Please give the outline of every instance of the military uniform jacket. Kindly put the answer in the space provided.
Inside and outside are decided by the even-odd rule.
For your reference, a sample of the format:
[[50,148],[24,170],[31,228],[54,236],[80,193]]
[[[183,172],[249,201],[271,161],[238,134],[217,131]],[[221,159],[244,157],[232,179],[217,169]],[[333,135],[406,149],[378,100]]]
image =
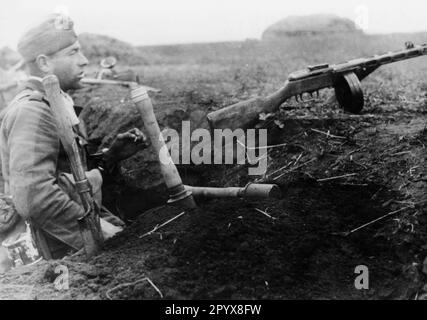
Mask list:
[[[77,250],[83,247],[83,241],[80,235],[78,224],[78,219],[84,215],[84,208],[60,187],[57,180],[63,172],[70,172],[67,156],[60,142],[54,118],[48,103],[45,99],[42,83],[36,80],[30,80],[25,84],[24,89],[4,111],[0,129],[0,153],[2,174],[5,181],[5,192],[11,195],[17,211],[22,218],[30,221],[32,225],[58,240]],[[80,129],[80,141],[84,142],[86,137]],[[102,178],[97,187],[101,188]]]

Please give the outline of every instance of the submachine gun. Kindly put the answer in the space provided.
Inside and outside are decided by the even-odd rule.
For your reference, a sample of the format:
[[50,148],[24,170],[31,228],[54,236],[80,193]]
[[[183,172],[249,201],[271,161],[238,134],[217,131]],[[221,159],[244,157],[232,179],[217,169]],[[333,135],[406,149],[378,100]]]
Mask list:
[[343,63],[331,65],[327,64],[322,64],[308,67],[308,68],[291,73],[282,88],[266,97],[258,97],[237,103],[233,105],[212,112],[207,115],[208,120],[212,128],[226,129],[227,128],[233,130],[239,128],[245,129],[251,127],[257,122],[260,113],[268,113],[276,111],[286,100],[294,96],[298,100],[305,93],[311,94],[325,88],[334,88],[335,92],[336,98],[341,108],[348,112],[356,114],[362,110],[364,103],[363,93],[360,81],[381,66],[387,64],[417,57],[427,54],[427,44],[419,45],[415,45],[410,42],[405,42],[406,49],[379,55],[374,55],[373,57],[356,59]]

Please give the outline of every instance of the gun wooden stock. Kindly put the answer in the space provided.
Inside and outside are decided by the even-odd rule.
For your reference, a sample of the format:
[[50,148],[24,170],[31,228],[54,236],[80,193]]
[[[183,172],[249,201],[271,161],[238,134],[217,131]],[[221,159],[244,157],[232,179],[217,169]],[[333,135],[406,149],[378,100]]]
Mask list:
[[324,73],[312,78],[291,81],[287,80],[284,86],[272,94],[266,97],[259,97],[237,103],[228,107],[209,113],[207,118],[211,128],[218,129],[229,129],[234,130],[239,128],[244,129],[252,127],[259,119],[259,114],[275,112],[286,100],[294,96],[300,95],[307,92],[313,92],[325,88],[333,86],[333,78],[329,73]]
[[234,130],[238,128],[246,129],[253,126],[257,122],[260,113],[273,112],[277,110],[283,102],[285,102],[288,98],[292,97],[288,80],[283,87],[267,97],[258,97],[248,100],[240,102],[222,109],[217,110],[208,114],[207,118],[211,128],[220,129],[229,129]]
[[84,247],[87,259],[91,257],[97,253],[103,241],[99,218],[95,211],[94,201],[92,197],[90,185],[86,175],[80,155],[75,134],[70,120],[67,113],[66,108],[57,77],[54,74],[43,78],[43,84],[58,130],[58,134],[61,142],[68,157],[70,164],[72,173],[76,182],[76,188],[81,200],[86,214],[78,221],[80,229],[84,242]]

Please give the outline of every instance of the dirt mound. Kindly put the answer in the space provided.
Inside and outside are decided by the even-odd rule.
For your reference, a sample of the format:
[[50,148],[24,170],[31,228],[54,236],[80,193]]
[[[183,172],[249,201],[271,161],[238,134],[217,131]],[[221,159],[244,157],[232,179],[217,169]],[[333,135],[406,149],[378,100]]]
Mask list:
[[[199,208],[191,210],[166,206],[154,208],[137,217],[125,231],[109,241],[101,254],[87,263],[78,262],[74,257],[51,263],[45,262],[32,267],[13,270],[9,275],[0,277],[0,283],[11,292],[11,286],[15,286],[15,295],[23,294],[17,286],[31,286],[31,299],[162,299],[406,299],[415,297],[423,285],[423,277],[420,271],[425,254],[423,234],[427,231],[424,220],[425,206],[418,204],[426,195],[413,190],[425,190],[425,182],[421,181],[426,158],[423,144],[427,143],[427,132],[421,124],[426,120],[413,120],[407,115],[383,127],[384,117],[364,118],[345,117],[311,118],[285,120],[286,127],[275,132],[287,145],[271,151],[269,173],[263,180],[279,184],[283,194],[282,200],[239,199],[198,201]],[[238,169],[232,168],[204,172],[204,179],[219,185],[243,185],[249,178],[244,166]],[[66,291],[56,291],[54,285],[55,276],[52,272],[59,264],[67,266],[71,288]],[[370,274],[370,290],[357,290],[354,285],[355,269],[359,265],[368,266]],[[356,228],[368,222],[405,207],[385,220],[372,224],[346,236],[342,233]],[[398,176],[397,172],[407,172],[412,168],[412,174]],[[378,155],[382,160],[381,164],[369,167],[371,163],[378,163]],[[322,133],[329,129],[335,138]],[[398,149],[392,141],[400,141]],[[411,147],[411,155],[403,151]],[[401,184],[407,191],[402,193]]]
[[[165,202],[167,198],[167,192],[160,170],[156,153],[150,148],[139,152],[131,158],[121,163],[120,170],[120,176],[115,176],[110,183],[104,186],[105,202],[112,211],[124,218],[130,219],[147,209]],[[135,127],[145,130],[141,117],[130,97],[130,89],[116,86],[90,86],[72,93],[75,104],[84,107],[81,116],[88,125],[87,128],[90,140],[97,142],[98,150],[109,146],[116,135]],[[182,129],[182,121],[189,121],[193,130],[202,127],[208,127],[205,118],[207,111],[197,110],[192,104],[179,103],[183,98],[171,102],[171,97],[164,94],[158,94],[150,93],[157,119],[161,129],[170,128],[180,133]],[[200,172],[204,168],[183,165],[178,168],[183,170],[182,177],[185,184],[200,184]],[[193,92],[187,99],[198,99]],[[140,199],[137,204],[130,199]]]
[[93,62],[99,63],[100,60],[109,56],[113,56],[117,58],[121,64],[132,65],[139,65],[147,63],[141,56],[133,46],[127,43],[111,37],[102,35],[86,33],[79,34],[79,40],[82,46],[82,49],[85,55]]
[[351,33],[358,34],[362,32],[357,29],[355,23],[349,19],[340,17],[335,15],[325,14],[316,14],[318,15],[296,16],[290,16],[272,25],[265,30],[262,35],[262,40],[269,40],[284,37],[289,37],[310,35],[347,34]]

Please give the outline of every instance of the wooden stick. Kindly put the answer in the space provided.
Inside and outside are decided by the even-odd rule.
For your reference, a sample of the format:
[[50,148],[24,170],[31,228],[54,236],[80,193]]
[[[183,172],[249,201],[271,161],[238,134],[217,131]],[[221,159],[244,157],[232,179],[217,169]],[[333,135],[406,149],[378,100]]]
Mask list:
[[290,161],[289,163],[285,165],[278,169],[277,169],[267,176],[269,177],[278,172],[283,171],[281,170],[288,168],[293,162],[294,164],[294,161]]
[[298,166],[286,171],[278,176],[274,178],[273,179],[273,180],[277,180],[278,179],[284,175],[302,167],[316,160],[315,158],[312,159]]
[[324,132],[316,129],[311,128],[310,130],[318,133],[326,135],[328,137],[340,139],[346,139],[345,137],[339,136],[334,135],[329,133],[329,130],[328,132]]
[[144,237],[152,234],[158,230],[159,229],[165,226],[170,223],[184,214],[185,214],[185,210],[184,212],[182,212],[176,216],[167,221],[160,225],[156,225],[152,230],[140,236],[139,237],[139,238],[143,238]]
[[162,299],[164,297],[162,293],[159,289],[148,277],[144,277],[144,278],[138,280],[130,283],[126,283],[120,284],[108,290],[107,289],[106,296],[109,300],[113,300],[110,295],[112,292],[122,288],[128,287],[134,285],[135,285],[144,281],[147,281],[159,294]]
[[264,211],[261,210],[257,208],[254,208],[255,210],[263,214],[269,218],[273,220],[278,219],[274,217],[273,217]]
[[303,154],[303,151],[297,158],[295,161],[290,161],[289,163],[282,167],[278,169],[277,169],[271,173],[265,176],[264,178],[255,180],[255,182],[263,181],[266,180],[273,175],[278,172],[286,168],[288,168],[293,162],[293,165],[296,165],[299,161],[301,158]]
[[395,156],[407,154],[409,154],[413,151],[404,151],[396,153],[389,155],[391,156]]
[[246,149],[249,150],[269,149],[273,148],[282,147],[288,145],[288,143],[277,144],[275,145],[271,145],[256,147],[246,147],[245,144],[244,144],[238,140],[237,139],[237,143],[238,143]]
[[353,233],[376,222],[381,220],[387,217],[388,216],[398,213],[407,209],[413,208],[409,206],[408,206],[388,213],[380,217],[373,220],[358,227],[349,231],[349,234]]
[[332,180],[343,178],[349,177],[357,175],[357,173],[350,173],[352,174],[347,174],[339,176],[329,177],[330,178],[317,179],[317,182],[320,182]]

